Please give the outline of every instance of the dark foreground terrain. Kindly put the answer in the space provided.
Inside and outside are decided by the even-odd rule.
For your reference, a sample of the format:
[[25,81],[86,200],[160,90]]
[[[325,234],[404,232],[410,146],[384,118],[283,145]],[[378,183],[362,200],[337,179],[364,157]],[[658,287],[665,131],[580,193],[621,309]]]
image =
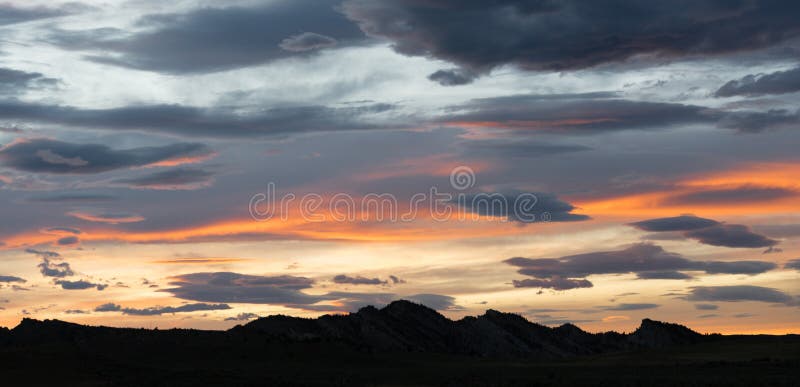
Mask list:
[[800,384],[800,336],[735,336],[701,335],[683,326],[647,320],[632,334],[607,333],[589,334],[572,325],[550,328],[531,323],[516,315],[490,311],[481,316],[452,321],[423,306],[399,300],[380,310],[369,307],[351,315],[325,316],[315,320],[278,316],[263,318],[227,331],[154,330],[89,327],[54,320],[40,321],[27,319],[12,330],[0,330],[0,386],[290,386],[294,385],[383,386],[745,386],[796,386]]

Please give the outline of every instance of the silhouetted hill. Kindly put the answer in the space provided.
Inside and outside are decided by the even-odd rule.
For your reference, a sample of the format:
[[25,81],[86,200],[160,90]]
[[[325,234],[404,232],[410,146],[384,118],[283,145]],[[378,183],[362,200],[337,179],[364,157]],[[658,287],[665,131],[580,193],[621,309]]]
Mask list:
[[599,384],[664,386],[685,385],[793,385],[800,368],[800,339],[796,336],[736,336],[702,335],[684,326],[645,319],[634,333],[589,333],[570,323],[554,328],[533,323],[518,315],[489,310],[485,314],[453,321],[425,306],[406,301],[396,301],[383,308],[367,307],[348,315],[325,315],[314,320],[280,315],[261,318],[223,332],[185,329],[158,330],[85,326],[61,321],[25,319],[14,329],[0,329],[0,367],[3,385],[147,386],[376,385],[593,385]]

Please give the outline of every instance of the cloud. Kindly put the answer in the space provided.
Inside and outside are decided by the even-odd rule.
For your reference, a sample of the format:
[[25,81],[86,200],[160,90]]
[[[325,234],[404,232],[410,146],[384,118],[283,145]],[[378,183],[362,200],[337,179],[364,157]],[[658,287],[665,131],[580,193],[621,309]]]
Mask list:
[[69,263],[65,262],[57,263],[51,262],[50,259],[43,257],[42,262],[37,265],[40,269],[41,274],[46,277],[54,277],[61,278],[74,275],[74,273],[70,267]]
[[732,302],[748,301],[752,301],[792,305],[795,301],[793,297],[779,290],[765,287],[749,285],[735,285],[733,286],[702,286],[692,287],[689,294],[686,299],[690,301]]
[[696,240],[701,243],[716,246],[739,248],[767,247],[777,245],[778,241],[752,231],[748,226],[735,224],[728,224],[709,219],[697,217],[692,215],[682,215],[675,217],[660,218],[631,223],[629,225],[644,231],[661,232],[669,232],[682,231],[684,237]]
[[555,290],[566,290],[580,288],[590,288],[594,285],[589,281],[585,279],[574,279],[562,278],[558,276],[553,276],[548,279],[533,279],[513,280],[512,283],[515,288],[526,288],[530,287],[535,288],[551,288]]
[[800,91],[800,66],[789,70],[776,72],[768,74],[751,74],[737,80],[729,81],[717,90],[714,95],[718,97],[745,96],[751,97],[769,94],[782,94]]
[[113,180],[113,183],[126,185],[133,188],[157,190],[193,190],[208,186],[213,182],[214,173],[203,169],[195,168],[175,168],[169,170],[158,172],[137,177]]
[[600,309],[611,311],[625,311],[642,310],[658,308],[661,305],[649,303],[623,303],[614,306],[604,307]]
[[9,3],[2,3],[0,6],[0,26],[9,25],[24,22],[36,20],[52,18],[67,15],[83,7],[74,3],[63,5],[59,7],[47,7],[43,6],[31,7],[19,7]]
[[749,227],[744,225],[728,224],[722,224],[702,229],[692,230],[685,233],[686,237],[698,240],[698,242],[710,245],[718,246],[744,248],[765,247],[772,246],[778,244],[779,242],[762,235],[752,232]]
[[552,133],[595,134],[613,131],[630,130],[662,129],[680,125],[717,123],[722,113],[704,107],[670,103],[636,101],[621,99],[615,93],[597,92],[580,94],[520,95],[475,99],[459,105],[451,106],[436,120],[442,125],[461,127],[480,127],[506,129],[518,131],[531,131]]
[[80,229],[68,227],[52,227],[50,228],[45,229],[45,232],[58,234],[62,234],[64,233],[68,234],[79,235],[82,233]]
[[139,309],[123,307],[113,303],[101,304],[93,310],[96,312],[121,312],[126,315],[145,316],[149,316],[200,311],[223,310],[228,310],[232,308],[226,304],[217,304],[195,303],[186,304],[175,307],[167,306],[168,307],[156,306]]
[[746,185],[738,187],[700,190],[688,193],[671,196],[664,202],[668,204],[687,205],[728,204],[742,204],[754,202],[762,202],[781,199],[798,196],[798,191],[791,189],[780,187],[770,187],[751,185]]
[[639,279],[687,279],[692,277],[681,271],[700,271],[710,274],[741,274],[756,275],[778,267],[774,263],[759,261],[737,261],[733,262],[713,261],[692,261],[678,254],[666,251],[660,246],[649,244],[636,244],[622,250],[585,253],[557,258],[530,258],[514,257],[502,262],[518,268],[518,273],[534,279],[515,280],[512,284],[516,287],[531,287],[552,288],[558,290],[592,287],[592,283],[583,277],[594,275],[635,273]]
[[368,278],[360,276],[351,277],[347,275],[341,274],[333,277],[333,282],[339,284],[364,285],[383,285],[387,284],[387,281],[376,278]]
[[700,229],[717,225],[721,223],[711,219],[702,218],[691,215],[680,215],[682,216],[652,219],[628,224],[643,231],[660,232],[684,231]]
[[[144,28],[132,33],[107,28],[87,31],[57,31],[49,37],[51,42],[64,48],[91,52],[86,58],[100,63],[171,74],[206,73],[257,65],[288,57],[320,45],[327,47],[332,45],[331,41],[349,45],[362,42],[365,38],[355,25],[334,9],[338,1],[330,0],[282,0],[255,7],[207,7],[197,8],[184,13],[155,14],[143,16],[135,24]],[[298,31],[312,31],[315,37],[308,37],[309,32],[296,35]]]
[[712,304],[706,304],[700,303],[698,304],[694,304],[695,309],[700,310],[716,310],[718,309],[718,305]]
[[68,310],[65,310],[64,313],[67,314],[89,314],[90,312],[82,310],[76,309],[72,309]]
[[800,111],[791,112],[785,109],[771,109],[766,111],[737,111],[721,114],[717,126],[724,128],[732,129],[744,133],[758,133],[766,130],[792,128],[796,127],[800,121]]
[[101,130],[126,130],[152,132],[195,137],[212,137],[219,138],[284,136],[288,134],[304,132],[410,127],[411,122],[401,124],[394,121],[382,123],[377,120],[384,113],[394,110],[395,106],[381,103],[361,104],[339,107],[313,106],[292,106],[269,108],[247,114],[231,108],[204,108],[175,105],[136,105],[105,109],[86,109],[64,106],[40,104],[13,100],[0,100],[0,119],[11,119]]
[[16,282],[23,283],[28,282],[24,279],[19,277],[13,276],[4,275],[0,275],[0,283],[7,283]]
[[62,174],[82,174],[99,173],[119,169],[144,166],[170,160],[192,157],[208,156],[213,153],[206,145],[194,143],[179,143],[155,147],[145,147],[122,150],[114,150],[107,146],[98,144],[76,144],[48,139],[30,139],[17,141],[0,148],[0,160],[6,167],[28,172]]
[[[789,40],[799,34],[794,17],[798,10],[796,5],[783,2],[686,2],[679,5],[654,2],[622,1],[610,6],[607,2],[585,1],[530,1],[508,0],[481,2],[466,2],[458,0],[419,1],[413,0],[346,0],[342,6],[342,11],[368,35],[389,39],[397,52],[406,55],[432,57],[451,62],[473,71],[487,72],[496,67],[511,64],[523,69],[538,71],[559,71],[581,69],[603,64],[623,61],[632,57],[645,55],[672,58],[733,53],[756,50]],[[742,39],[742,31],[747,31],[747,38]]]
[[586,215],[571,213],[576,207],[558,198],[552,194],[514,191],[505,193],[487,193],[467,194],[463,196],[463,201],[459,198],[454,200],[459,206],[474,214],[496,217],[503,217],[510,221],[525,223],[548,221],[558,222],[581,221],[591,219]]
[[792,269],[800,271],[800,259],[794,259],[789,261],[784,265],[785,270],[786,269]]
[[91,222],[114,224],[137,223],[145,220],[145,218],[136,214],[119,212],[99,212],[77,211],[73,211],[66,213],[66,215],[79,219]]
[[455,304],[455,298],[450,296],[434,294],[415,294],[417,295],[406,296],[402,298],[422,304],[430,308],[437,310],[459,310],[463,308]]
[[443,86],[454,86],[463,85],[471,83],[476,79],[477,75],[462,69],[449,69],[447,70],[439,70],[429,75],[428,79],[434,82],[436,82]]
[[[0,68],[0,95],[10,95],[19,94],[28,89],[34,89],[55,86],[58,82],[56,79],[44,77],[43,74],[36,72],[32,73],[23,71],[5,68]],[[22,131],[15,127],[11,127],[6,129],[11,132],[19,132]],[[2,5],[0,5],[0,15],[2,15]],[[2,16],[0,16],[0,24],[2,24]]]
[[252,313],[241,313],[237,315],[237,316],[225,318],[225,321],[248,321],[250,320],[259,318],[260,317],[256,314]]
[[39,203],[69,203],[100,202],[113,201],[119,199],[116,196],[110,195],[91,193],[61,193],[45,196],[31,197],[27,199],[28,202]]
[[57,280],[53,282],[61,287],[66,290],[83,290],[92,288],[96,288],[99,292],[103,290],[109,285],[103,284],[98,284],[94,283],[84,280],[73,281],[63,280]]
[[318,34],[311,32],[305,32],[300,34],[291,36],[281,41],[279,47],[287,51],[296,52],[301,52],[314,50],[336,46],[337,40],[328,36]]
[[195,273],[176,276],[168,283],[174,287],[162,290],[182,299],[206,302],[226,302],[285,305],[310,305],[330,298],[331,297],[312,295],[301,292],[301,290],[308,289],[315,283],[311,278],[284,275],[278,276],[264,276],[248,275],[229,272],[209,272],[207,273]]
[[80,239],[76,236],[68,236],[60,238],[55,243],[61,246],[69,246],[76,245],[80,243]]
[[533,141],[523,138],[516,138],[512,140],[500,140],[496,139],[480,140],[475,140],[465,143],[465,147],[471,155],[489,156],[493,156],[501,158],[537,158],[556,155],[587,151],[592,150],[590,147],[579,145],[562,144],[546,143],[538,141]]

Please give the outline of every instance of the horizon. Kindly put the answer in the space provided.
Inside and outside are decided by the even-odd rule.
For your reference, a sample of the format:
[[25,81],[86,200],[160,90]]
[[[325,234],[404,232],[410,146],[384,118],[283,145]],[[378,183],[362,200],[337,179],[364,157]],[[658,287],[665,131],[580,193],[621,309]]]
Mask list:
[[701,1],[674,6],[643,2],[596,3],[503,1],[467,4],[453,0],[281,0],[183,1],[11,0],[0,6],[0,326],[15,327],[23,318],[54,319],[86,325],[224,330],[262,316],[279,314],[311,318],[404,299],[426,305],[452,320],[494,309],[549,326],[571,323],[588,332],[632,331],[643,318],[680,324],[704,334],[800,334],[800,17],[800,5],[777,2],[725,4]]

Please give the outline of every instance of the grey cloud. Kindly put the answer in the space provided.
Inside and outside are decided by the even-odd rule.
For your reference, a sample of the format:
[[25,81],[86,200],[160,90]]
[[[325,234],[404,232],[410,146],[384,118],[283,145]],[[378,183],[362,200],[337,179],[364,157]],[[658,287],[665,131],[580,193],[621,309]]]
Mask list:
[[694,304],[695,309],[700,310],[716,310],[718,309],[718,305],[712,304],[704,304],[700,303],[698,304]]
[[57,263],[52,262],[47,258],[42,258],[42,262],[37,265],[39,268],[42,275],[46,277],[54,277],[61,278],[74,275],[74,273],[70,267],[69,263],[65,262]]
[[644,231],[660,232],[683,231],[699,229],[717,225],[720,223],[711,219],[702,218],[691,215],[682,215],[676,217],[658,218],[628,224],[634,227]]
[[778,267],[773,263],[760,261],[738,261],[734,262],[712,261],[692,261],[678,254],[665,251],[662,247],[650,244],[636,244],[622,250],[586,253],[558,258],[524,258],[518,257],[507,259],[504,263],[517,267],[518,273],[534,278],[513,281],[514,287],[535,287],[552,288],[561,290],[592,286],[591,282],[583,278],[591,275],[635,273],[639,279],[686,279],[692,277],[681,271],[700,271],[710,274],[741,274],[756,275]]
[[756,314],[746,313],[739,313],[741,314],[736,314],[731,317],[738,318],[747,318],[757,316]]
[[31,197],[27,199],[28,202],[41,203],[59,203],[82,202],[98,202],[113,201],[119,199],[116,196],[91,193],[62,193],[44,196]]
[[293,52],[301,52],[336,46],[337,40],[331,37],[311,32],[305,32],[301,34],[291,36],[283,40],[279,45],[282,49]]
[[461,207],[475,214],[490,216],[504,217],[511,221],[523,223],[530,223],[546,221],[560,222],[581,221],[591,219],[586,215],[572,213],[577,208],[554,195],[547,193],[536,193],[516,191],[503,193],[481,193],[464,195],[462,202],[458,197],[455,202]]
[[748,285],[736,285],[732,286],[704,286],[692,287],[689,295],[685,298],[690,301],[709,301],[728,302],[751,301],[785,304],[791,305],[794,301],[793,297],[779,290],[765,287]]
[[665,128],[680,125],[718,122],[721,113],[704,107],[669,103],[635,101],[622,99],[613,93],[596,93],[549,95],[521,95],[476,99],[463,104],[450,107],[445,115],[439,116],[438,121],[442,124],[456,126],[464,124],[477,123],[484,126],[507,129],[558,133],[591,134],[621,130]]
[[585,279],[576,279],[562,278],[558,276],[551,276],[551,278],[545,279],[533,279],[513,280],[512,285],[516,288],[550,288],[556,290],[566,290],[580,288],[590,288],[594,285],[589,281]]
[[[40,73],[33,73],[17,70],[5,68],[0,68],[0,95],[4,94],[9,95],[20,94],[27,89],[32,89],[53,86],[59,82],[55,79],[49,78]],[[11,128],[11,131],[19,132],[18,128]],[[2,16],[0,16],[0,24],[2,24]],[[0,15],[2,15],[2,10],[0,10]]]
[[624,311],[641,310],[658,308],[661,305],[649,303],[620,303],[622,304],[607,307],[603,307],[602,309],[612,311]]
[[776,72],[768,74],[754,74],[748,75],[740,79],[730,81],[725,84],[716,91],[715,96],[719,97],[742,96],[759,96],[767,94],[782,94],[800,91],[800,66],[789,70]]
[[66,5],[59,7],[46,7],[42,6],[34,7],[19,7],[9,3],[4,3],[0,5],[0,26],[7,25],[36,20],[52,18],[67,15],[77,10],[82,7],[75,4],[75,3]]
[[398,277],[393,275],[389,275],[389,277],[390,281],[394,284],[402,284],[406,283],[406,281]]
[[635,56],[645,55],[672,58],[733,53],[756,50],[774,45],[800,35],[795,16],[798,12],[797,4],[775,1],[753,2],[708,2],[682,1],[669,3],[628,1],[526,1],[516,0],[482,1],[439,0],[435,1],[400,0],[347,0],[342,7],[344,13],[353,20],[369,35],[392,40],[395,51],[407,55],[433,57],[451,62],[474,71],[485,72],[508,63],[527,70],[559,71],[585,68],[607,63],[619,62]]
[[683,194],[673,195],[664,202],[671,204],[702,204],[725,203],[736,204],[756,202],[763,202],[791,197],[799,195],[798,191],[781,187],[773,187],[748,185],[732,188],[710,189],[696,191]]
[[68,310],[65,310],[64,313],[69,314],[89,314],[90,312],[82,310],[76,309],[72,309]]
[[[388,127],[388,125],[369,121],[381,114],[393,110],[395,106],[377,103],[342,107],[310,106],[291,106],[271,108],[247,113],[225,108],[201,108],[176,105],[156,105],[128,106],[105,109],[82,109],[73,107],[32,103],[15,100],[0,101],[0,119],[11,119],[106,130],[130,130],[199,137],[217,137],[221,138],[278,136],[302,132],[346,130],[359,130]],[[412,123],[393,124],[395,128],[408,126]]]
[[105,145],[93,144],[76,144],[47,139],[31,139],[12,143],[0,149],[0,161],[6,166],[17,170],[41,173],[70,174],[78,174],[99,173],[117,169],[135,167],[186,157],[202,157],[211,155],[212,151],[206,145],[194,143],[179,143],[156,147],[145,147],[120,150],[115,150]]
[[756,133],[772,129],[795,128],[800,122],[800,112],[797,111],[793,112],[783,109],[772,109],[765,111],[739,111],[729,112],[721,115],[719,120],[717,126],[734,130],[745,133]]
[[157,172],[137,177],[113,180],[112,183],[127,185],[134,188],[158,190],[189,190],[204,187],[212,183],[213,179],[214,173],[203,169],[195,168],[175,168],[169,170]]
[[333,282],[340,284],[363,285],[383,285],[387,284],[387,281],[376,278],[368,278],[360,276],[356,276],[354,277],[342,274],[337,276],[333,277]]
[[84,280],[73,281],[65,280],[56,280],[54,283],[61,286],[64,290],[83,290],[93,288],[95,288],[100,291],[104,290],[108,285],[104,284],[100,284],[94,283]]
[[61,255],[58,253],[53,251],[41,250],[30,248],[25,250],[25,252],[36,255],[42,258],[61,258]]
[[468,84],[473,82],[478,75],[462,69],[449,69],[447,70],[439,70],[429,75],[428,79],[434,82],[436,82],[443,86],[455,86]]
[[80,229],[69,227],[50,227],[52,228],[48,228],[44,231],[58,233],[67,233],[76,235],[80,235],[82,233]]
[[690,238],[695,239],[702,243],[717,246],[744,248],[765,247],[772,246],[779,243],[777,241],[751,231],[749,227],[743,225],[729,224],[722,224],[711,227],[688,231],[685,235]]
[[226,321],[248,321],[250,320],[259,318],[258,314],[252,313],[241,313],[234,317],[230,317],[223,319]]
[[422,304],[436,310],[457,310],[462,308],[455,304],[455,298],[450,296],[434,294],[415,294],[417,295],[406,296],[402,298]]
[[744,225],[721,223],[714,220],[688,215],[652,219],[628,224],[643,231],[662,232],[669,232],[682,231],[684,237],[696,240],[701,243],[716,246],[739,248],[767,247],[777,245],[778,241],[752,231],[749,227]]
[[77,236],[66,236],[68,237],[64,237],[57,239],[56,243],[61,246],[67,246],[79,244],[80,240]]
[[[302,31],[314,31],[314,34],[346,44],[355,44],[364,41],[365,37],[359,28],[334,9],[338,1],[330,0],[285,0],[254,7],[204,7],[180,14],[156,14],[143,16],[137,23],[139,31],[127,34],[117,33],[111,35],[107,29],[91,31],[58,31],[49,38],[52,42],[65,48],[90,51],[89,59],[106,64],[165,73],[176,74],[213,72],[256,65],[291,56],[302,47],[308,48],[310,43],[323,44],[319,38],[313,39],[301,35],[287,43],[285,39]],[[324,44],[331,45],[330,40],[325,40]]]
[[311,295],[300,291],[309,288],[315,283],[312,279],[287,275],[279,276],[261,276],[249,275],[227,272],[213,272],[211,273],[198,273],[186,274],[174,277],[170,283],[173,287],[162,290],[183,299],[206,302],[227,302],[286,305],[310,305],[329,298],[331,297]]
[[705,319],[706,318],[710,318],[719,317],[719,315],[717,314],[705,314],[703,315],[697,316],[697,318]]
[[580,145],[544,143],[539,141],[533,141],[518,138],[513,140],[477,140],[466,142],[465,147],[471,154],[475,154],[483,156],[495,156],[503,158],[536,158],[591,150],[592,148]]
[[175,307],[166,306],[168,307],[157,306],[144,308],[140,309],[124,307],[113,303],[106,304],[103,304],[95,308],[95,312],[121,312],[126,315],[145,316],[153,316],[158,315],[190,312],[199,311],[224,310],[232,309],[228,304],[217,304],[195,303],[186,304]]
[[786,269],[792,269],[800,271],[800,259],[794,259],[789,261],[784,265],[785,270]]
[[4,275],[0,275],[0,281],[1,283],[5,283],[16,282],[23,283],[28,282],[24,279],[19,277],[13,276]]

